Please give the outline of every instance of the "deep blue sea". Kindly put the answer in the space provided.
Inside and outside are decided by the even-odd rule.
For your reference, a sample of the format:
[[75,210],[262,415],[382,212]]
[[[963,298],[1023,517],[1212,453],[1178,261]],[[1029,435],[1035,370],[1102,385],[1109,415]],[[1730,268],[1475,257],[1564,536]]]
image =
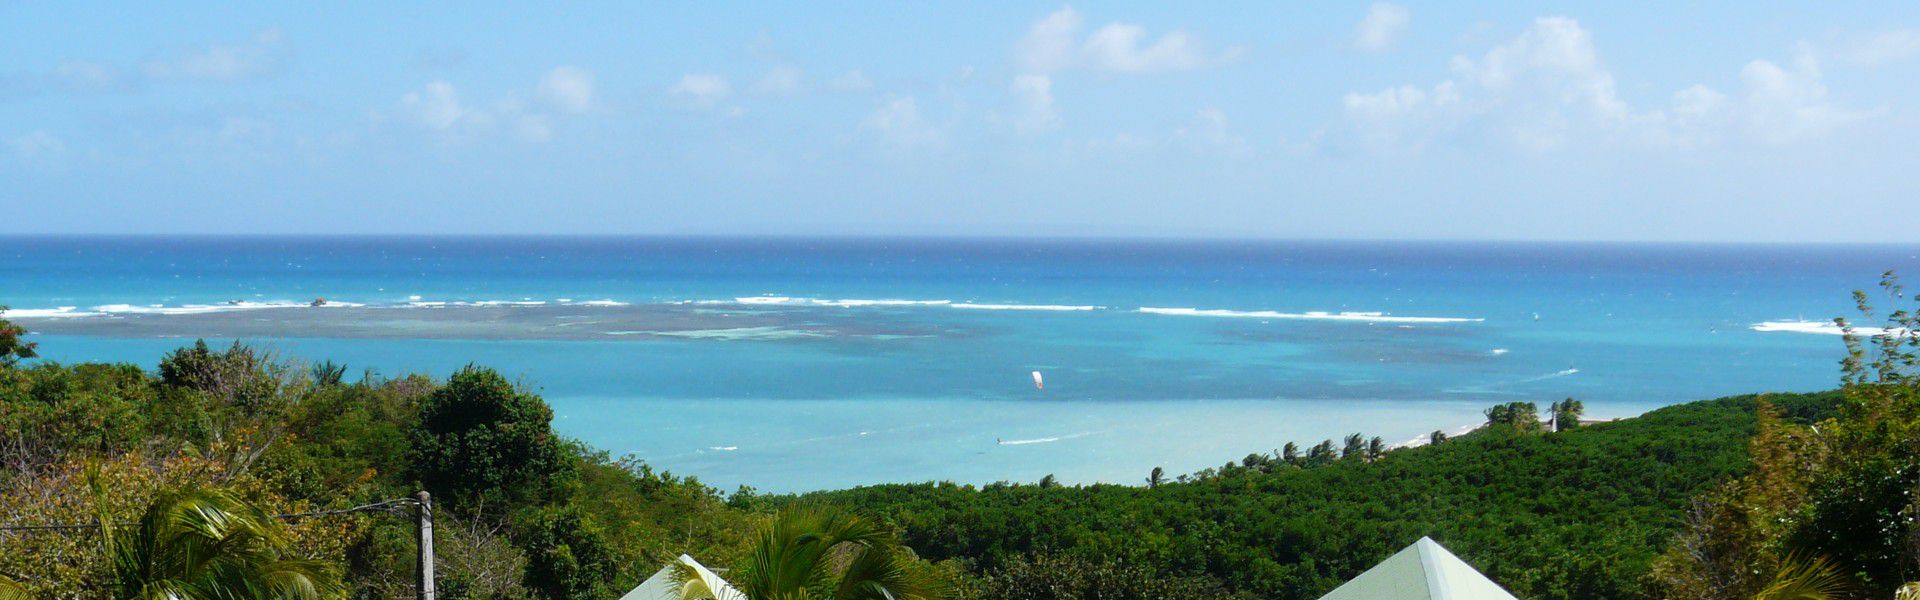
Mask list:
[[1851,312],[1850,290],[1871,287],[1888,268],[1920,273],[1920,246],[1821,246],[1223,241],[629,238],[147,237],[0,237],[0,304],[37,335],[45,360],[156,362],[163,352],[197,338],[247,340],[294,361],[335,360],[357,372],[446,374],[470,362],[493,366],[524,381],[553,404],[560,432],[718,486],[790,491],[901,481],[1032,481],[1050,473],[1067,482],[1136,482],[1156,465],[1181,474],[1278,447],[1361,432],[1397,442],[1473,425],[1490,403],[1580,398],[1594,417],[1628,416],[1668,404],[1739,393],[1820,390],[1836,384],[1841,339],[1816,323]]

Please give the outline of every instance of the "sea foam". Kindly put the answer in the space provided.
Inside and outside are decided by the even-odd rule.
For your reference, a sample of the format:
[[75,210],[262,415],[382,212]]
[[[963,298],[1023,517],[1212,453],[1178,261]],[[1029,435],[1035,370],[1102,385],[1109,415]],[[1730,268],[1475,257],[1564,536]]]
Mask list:
[[1395,316],[1380,312],[1335,312],[1311,311],[1296,313],[1273,311],[1243,311],[1215,309],[1143,307],[1138,312],[1149,314],[1187,316],[1308,320],[1353,321],[1377,323],[1450,323],[1483,322],[1483,318],[1403,316]]
[[1043,305],[1007,304],[958,303],[950,304],[951,308],[966,309],[991,310],[1020,310],[1043,311],[1090,311],[1105,308],[1100,306],[1084,305]]
[[[1784,332],[1835,335],[1843,335],[1847,333],[1838,325],[1830,321],[1812,321],[1797,320],[1793,321],[1770,321],[1753,324],[1749,329],[1759,332]],[[1902,328],[1854,326],[1855,335],[1868,336],[1888,335],[1897,336],[1907,335],[1908,331]]]

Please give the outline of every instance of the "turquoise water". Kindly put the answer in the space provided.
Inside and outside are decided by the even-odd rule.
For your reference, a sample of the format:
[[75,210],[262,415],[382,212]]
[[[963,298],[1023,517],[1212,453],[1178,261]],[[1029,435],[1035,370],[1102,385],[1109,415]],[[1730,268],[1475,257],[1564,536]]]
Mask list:
[[422,371],[441,376],[471,361],[497,367],[540,391],[555,407],[561,432],[714,484],[789,491],[894,481],[1031,481],[1051,472],[1067,482],[1134,482],[1156,465],[1184,473],[1298,440],[1305,444],[1358,431],[1396,441],[1471,425],[1492,402],[1580,397],[1594,416],[1627,416],[1667,404],[1734,393],[1823,389],[1835,383],[1840,339],[1803,323],[1849,313],[1851,289],[1872,286],[1881,270],[1920,268],[1920,248],[1888,246],[1733,246],[1449,243],[537,238],[15,238],[0,238],[0,302],[33,331],[49,361],[117,360],[152,365],[163,352],[197,337],[247,339],[295,360],[329,359],[388,374]]

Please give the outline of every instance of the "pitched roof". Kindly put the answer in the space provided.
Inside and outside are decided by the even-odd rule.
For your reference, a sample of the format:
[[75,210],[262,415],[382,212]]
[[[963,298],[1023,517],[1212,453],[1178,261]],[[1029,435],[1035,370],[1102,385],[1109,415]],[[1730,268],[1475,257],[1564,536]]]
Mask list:
[[1319,600],[1517,600],[1513,596],[1462,560],[1429,538],[1424,537],[1325,595]]
[[681,600],[683,588],[676,584],[675,570],[680,565],[689,566],[707,586],[717,594],[719,600],[747,600],[746,596],[735,589],[724,580],[689,556],[683,554],[676,559],[676,564],[668,564],[628,593],[622,596],[618,600]]

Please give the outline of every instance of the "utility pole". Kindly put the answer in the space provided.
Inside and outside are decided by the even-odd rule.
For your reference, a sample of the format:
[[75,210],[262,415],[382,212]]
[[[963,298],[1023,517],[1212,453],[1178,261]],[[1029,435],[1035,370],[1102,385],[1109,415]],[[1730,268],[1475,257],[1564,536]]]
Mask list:
[[433,533],[431,497],[429,493],[423,490],[416,494],[417,506],[417,528],[419,541],[418,556],[418,600],[435,600]]

